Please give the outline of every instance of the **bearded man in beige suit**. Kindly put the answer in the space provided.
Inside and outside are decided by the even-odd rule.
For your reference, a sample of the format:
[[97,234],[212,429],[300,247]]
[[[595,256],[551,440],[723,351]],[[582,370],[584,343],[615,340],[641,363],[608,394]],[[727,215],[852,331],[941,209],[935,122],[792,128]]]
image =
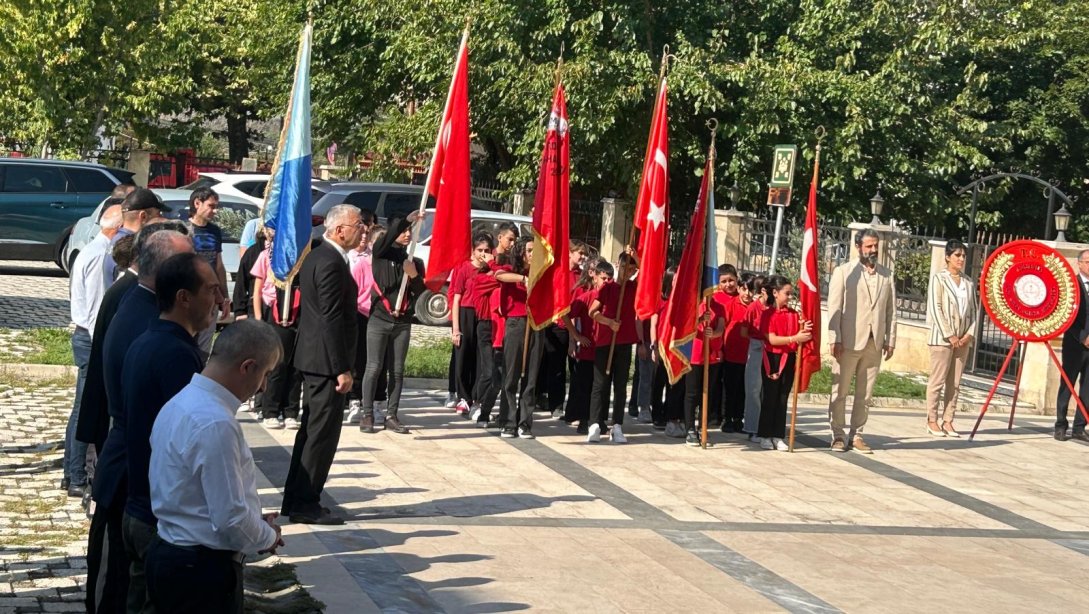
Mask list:
[[[832,451],[844,452],[850,449],[870,455],[872,451],[861,437],[868,418],[868,408],[883,353],[886,360],[892,357],[895,346],[896,326],[895,307],[896,303],[895,288],[891,271],[878,262],[879,235],[871,228],[856,233],[855,242],[860,259],[839,265],[830,277],[828,298],[830,353],[835,358],[829,415],[833,438]],[[852,377],[856,383],[849,433],[845,439],[845,407]]]

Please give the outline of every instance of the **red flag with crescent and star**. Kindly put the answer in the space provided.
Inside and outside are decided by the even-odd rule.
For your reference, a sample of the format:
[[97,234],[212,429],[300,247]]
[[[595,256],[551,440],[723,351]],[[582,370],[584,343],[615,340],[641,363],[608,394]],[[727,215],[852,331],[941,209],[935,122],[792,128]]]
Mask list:
[[471,250],[470,212],[471,208],[470,149],[468,105],[468,30],[466,30],[459,47],[451,84],[440,124],[426,189],[428,194],[435,199],[435,213],[433,228],[442,230],[432,234],[425,281],[430,291],[439,292],[447,281],[453,269],[469,258]]
[[532,330],[539,330],[556,321],[568,311],[571,300],[571,273],[568,266],[569,224],[569,137],[565,95],[562,82],[558,82],[555,91],[542,154],[541,165],[534,204],[532,228],[534,243],[527,285],[527,315]]
[[818,144],[809,196],[803,240],[800,278],[797,285],[802,319],[812,322],[812,339],[801,346],[800,353],[799,378],[797,385],[797,392],[807,391],[812,375],[821,370],[820,347],[821,307],[817,244],[818,231],[817,220],[817,193],[820,149]]
[[669,235],[668,172],[669,160],[667,97],[667,82],[662,77],[655,105],[634,222],[640,232],[637,251],[640,261],[640,269],[635,304],[636,318],[647,321],[657,311],[666,263],[666,251]]

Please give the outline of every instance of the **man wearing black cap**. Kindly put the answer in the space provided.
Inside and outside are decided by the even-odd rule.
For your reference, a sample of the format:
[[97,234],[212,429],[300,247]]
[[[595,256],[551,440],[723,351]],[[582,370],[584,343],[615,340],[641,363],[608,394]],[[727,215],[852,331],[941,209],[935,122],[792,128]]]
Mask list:
[[[162,218],[162,213],[171,211],[151,190],[138,187],[129,192],[122,202],[122,226],[112,239],[111,246],[125,236],[136,234],[145,224]],[[111,255],[104,260],[103,269],[106,279],[112,280],[116,278],[116,263]]]

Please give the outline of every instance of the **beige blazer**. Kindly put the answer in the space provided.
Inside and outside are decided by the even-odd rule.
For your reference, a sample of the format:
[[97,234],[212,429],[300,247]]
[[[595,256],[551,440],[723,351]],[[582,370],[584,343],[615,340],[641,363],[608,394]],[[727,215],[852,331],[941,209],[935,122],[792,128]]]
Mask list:
[[967,334],[974,334],[974,330],[978,308],[974,284],[962,277],[962,281],[967,287],[967,309],[962,317],[956,295],[956,286],[947,270],[943,270],[931,277],[928,293],[928,319],[930,323],[930,331],[928,339],[928,345],[949,347],[948,337],[953,336],[961,337]]
[[859,261],[855,260],[842,264],[834,269],[829,284],[828,302],[829,318],[829,343],[841,343],[846,350],[864,350],[871,334],[879,351],[883,346],[896,347],[896,293],[891,271],[880,263],[876,267],[877,284],[875,293],[871,294],[869,287],[863,276],[867,274]]

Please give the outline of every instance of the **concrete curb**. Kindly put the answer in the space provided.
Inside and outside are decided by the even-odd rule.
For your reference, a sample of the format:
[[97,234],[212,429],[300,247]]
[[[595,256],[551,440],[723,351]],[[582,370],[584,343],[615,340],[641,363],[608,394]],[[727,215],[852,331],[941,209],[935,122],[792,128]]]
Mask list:
[[19,363],[12,363],[0,366],[0,373],[9,374],[17,377],[21,377],[34,380],[45,380],[72,377],[76,377],[78,370],[76,366],[60,365],[50,365]]

